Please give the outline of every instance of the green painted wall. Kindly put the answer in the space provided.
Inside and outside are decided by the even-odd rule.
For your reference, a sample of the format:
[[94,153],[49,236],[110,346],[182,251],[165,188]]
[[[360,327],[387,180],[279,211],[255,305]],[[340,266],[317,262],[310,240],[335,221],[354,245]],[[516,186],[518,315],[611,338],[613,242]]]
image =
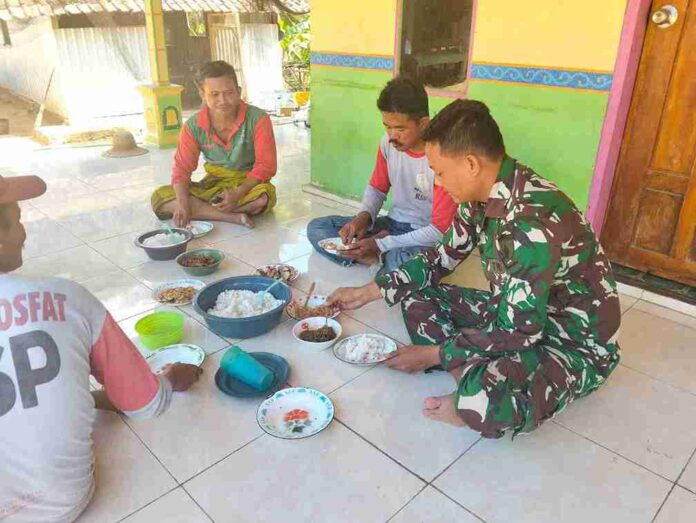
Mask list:
[[608,94],[571,90],[475,82],[470,85],[469,97],[486,103],[500,126],[509,154],[532,168],[540,175],[553,181],[572,198],[582,211],[586,206],[608,98]]
[[376,104],[379,93],[392,76],[389,72],[362,71],[343,68],[333,68],[313,67],[312,72],[312,98],[311,178],[312,184],[343,197],[360,199],[374,167],[379,141],[384,131]]
[[[484,101],[500,124],[509,154],[531,167],[541,175],[557,183],[583,210],[586,206],[601,129],[608,99],[608,94],[560,89],[553,89],[519,85],[472,82],[468,97]],[[314,67],[312,73],[312,133],[311,180],[314,185],[343,197],[359,199],[373,169],[377,145],[383,130],[375,102],[380,90],[391,77],[390,73],[334,68]],[[434,96],[431,100],[431,113],[435,113],[453,100]]]

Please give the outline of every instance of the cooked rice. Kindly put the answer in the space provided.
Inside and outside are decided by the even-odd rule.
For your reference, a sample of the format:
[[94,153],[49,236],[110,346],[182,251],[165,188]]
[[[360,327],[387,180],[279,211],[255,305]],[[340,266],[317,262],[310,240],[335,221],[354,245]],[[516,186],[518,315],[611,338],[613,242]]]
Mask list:
[[220,293],[217,297],[215,306],[207,311],[209,314],[221,317],[232,318],[242,318],[260,315],[270,311],[282,305],[283,301],[275,299],[270,292],[266,294],[260,307],[256,306],[256,297],[260,292],[257,293],[249,290],[228,290]]
[[149,237],[143,240],[142,243],[144,246],[151,247],[165,247],[181,243],[185,241],[186,237],[184,235],[175,232],[171,234],[165,233],[159,233],[155,235]]
[[366,334],[352,339],[348,339],[345,343],[345,355],[347,359],[355,362],[368,363],[383,359],[384,356],[392,351],[391,345],[382,338]]

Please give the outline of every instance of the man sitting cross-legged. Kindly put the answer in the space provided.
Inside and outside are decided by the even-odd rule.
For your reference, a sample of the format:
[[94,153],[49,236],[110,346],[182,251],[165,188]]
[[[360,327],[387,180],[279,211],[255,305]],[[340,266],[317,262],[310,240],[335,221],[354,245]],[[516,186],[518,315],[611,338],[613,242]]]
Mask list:
[[[204,102],[202,110],[189,118],[182,130],[174,162],[172,184],[158,188],[151,197],[153,210],[160,219],[172,218],[176,226],[183,227],[192,219],[215,220],[241,224],[250,227],[255,226],[251,217],[272,210],[276,202],[276,189],[269,181],[275,175],[277,166],[276,147],[270,118],[263,110],[243,102],[234,67],[222,61],[206,63],[196,76],[200,95]],[[201,151],[205,159],[206,176],[199,182],[191,182],[191,175],[197,167]]]
[[[378,148],[376,164],[371,178],[365,190],[360,211],[356,217],[328,216],[312,220],[307,227],[308,238],[318,252],[334,262],[347,266],[357,262],[370,265],[381,262],[380,274],[394,270],[417,253],[435,244],[452,223],[456,205],[444,190],[434,185],[434,176],[425,156],[425,144],[420,136],[429,121],[428,96],[423,86],[405,78],[397,78],[390,81],[381,92],[377,103],[386,132]],[[320,247],[321,240],[339,236],[351,248],[334,255]],[[390,192],[394,200],[387,217],[377,216]]]

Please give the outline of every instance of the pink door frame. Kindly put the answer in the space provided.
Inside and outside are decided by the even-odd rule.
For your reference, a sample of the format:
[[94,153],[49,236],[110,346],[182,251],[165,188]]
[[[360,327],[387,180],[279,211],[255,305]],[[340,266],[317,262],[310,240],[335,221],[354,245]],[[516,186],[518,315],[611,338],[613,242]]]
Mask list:
[[603,226],[611,194],[613,180],[618,161],[643,45],[648,25],[648,15],[653,0],[627,0],[627,4],[618,52],[606,114],[601,134],[600,145],[597,153],[586,213],[593,230],[599,234]]

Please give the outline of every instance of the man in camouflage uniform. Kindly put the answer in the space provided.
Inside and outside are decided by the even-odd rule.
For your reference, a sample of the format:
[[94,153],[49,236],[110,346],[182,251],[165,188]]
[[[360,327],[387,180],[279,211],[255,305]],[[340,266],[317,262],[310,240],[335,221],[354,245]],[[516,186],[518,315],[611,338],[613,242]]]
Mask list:
[[[609,262],[581,213],[557,187],[506,155],[501,134],[487,107],[480,102],[459,100],[446,107],[432,122],[425,135],[426,151],[437,180],[460,205],[453,224],[438,246],[419,255],[394,272],[381,276],[365,287],[338,289],[329,300],[349,310],[382,297],[390,306],[400,302],[413,346],[403,347],[386,364],[404,372],[417,372],[437,364],[451,372],[459,382],[455,394],[425,399],[424,414],[432,419],[470,427],[488,438],[500,438],[505,431],[529,432],[565,408],[569,402],[597,390],[619,362],[618,331],[620,320],[619,301]],[[491,292],[441,284],[441,279],[451,273],[477,246]]]

